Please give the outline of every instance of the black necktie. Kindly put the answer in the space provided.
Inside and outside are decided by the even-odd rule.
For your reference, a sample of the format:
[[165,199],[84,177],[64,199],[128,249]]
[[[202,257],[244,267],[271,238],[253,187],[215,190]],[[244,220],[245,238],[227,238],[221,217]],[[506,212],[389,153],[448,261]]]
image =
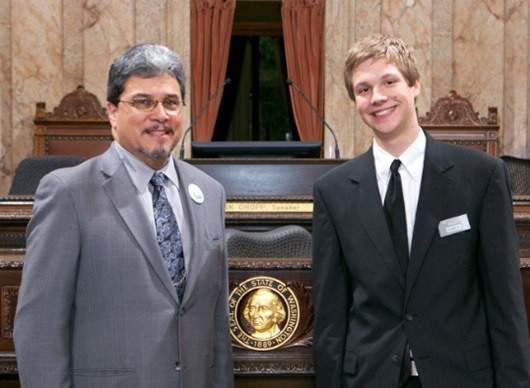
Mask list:
[[399,262],[402,271],[406,276],[409,255],[408,248],[407,228],[402,186],[401,181],[401,177],[398,171],[401,164],[400,159],[395,159],[392,163],[390,168],[391,172],[391,176],[385,197],[384,204],[384,210],[388,226]]

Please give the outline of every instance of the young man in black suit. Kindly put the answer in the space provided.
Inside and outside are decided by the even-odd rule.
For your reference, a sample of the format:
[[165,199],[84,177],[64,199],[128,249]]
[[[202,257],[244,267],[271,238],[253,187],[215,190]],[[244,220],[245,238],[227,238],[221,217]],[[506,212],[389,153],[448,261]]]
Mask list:
[[368,151],[321,177],[314,185],[313,246],[313,277],[315,304],[314,355],[317,387],[530,387],[528,333],[519,265],[519,254],[507,175],[503,162],[482,152],[437,142],[419,127],[414,101],[420,95],[420,78],[413,52],[399,39],[389,36],[374,35],[357,42],[349,51],[344,74],[347,89],[363,121],[373,130],[374,142]]

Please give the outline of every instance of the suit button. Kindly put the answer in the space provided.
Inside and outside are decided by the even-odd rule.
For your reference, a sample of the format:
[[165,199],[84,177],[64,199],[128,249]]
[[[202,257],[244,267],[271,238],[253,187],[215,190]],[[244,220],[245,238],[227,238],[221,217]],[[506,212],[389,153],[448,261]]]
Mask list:
[[181,370],[180,364],[179,362],[175,362],[174,367],[175,371],[177,371],[177,372]]
[[405,318],[407,321],[412,321],[413,319],[413,315],[409,314],[407,314],[406,313]]
[[401,359],[399,355],[393,355],[392,358],[392,362],[395,364],[401,364]]

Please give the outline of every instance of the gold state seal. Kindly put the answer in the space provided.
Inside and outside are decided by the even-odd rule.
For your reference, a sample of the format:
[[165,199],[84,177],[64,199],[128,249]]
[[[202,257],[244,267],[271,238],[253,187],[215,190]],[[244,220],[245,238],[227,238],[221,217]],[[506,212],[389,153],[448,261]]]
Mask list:
[[276,349],[291,339],[298,326],[300,318],[300,312],[298,300],[291,289],[278,279],[267,277],[253,277],[238,285],[231,293],[229,298],[230,310],[229,320],[232,338],[246,348],[261,351]]

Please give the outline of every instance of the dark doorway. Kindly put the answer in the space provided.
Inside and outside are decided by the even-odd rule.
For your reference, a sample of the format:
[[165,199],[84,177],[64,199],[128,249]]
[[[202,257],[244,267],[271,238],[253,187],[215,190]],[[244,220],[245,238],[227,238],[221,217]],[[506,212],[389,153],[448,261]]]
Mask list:
[[267,141],[300,140],[294,121],[288,86],[285,81],[287,77],[285,54],[281,21],[281,0],[259,1],[237,0],[226,76],[231,79],[231,83],[225,87],[213,136],[211,141]]

